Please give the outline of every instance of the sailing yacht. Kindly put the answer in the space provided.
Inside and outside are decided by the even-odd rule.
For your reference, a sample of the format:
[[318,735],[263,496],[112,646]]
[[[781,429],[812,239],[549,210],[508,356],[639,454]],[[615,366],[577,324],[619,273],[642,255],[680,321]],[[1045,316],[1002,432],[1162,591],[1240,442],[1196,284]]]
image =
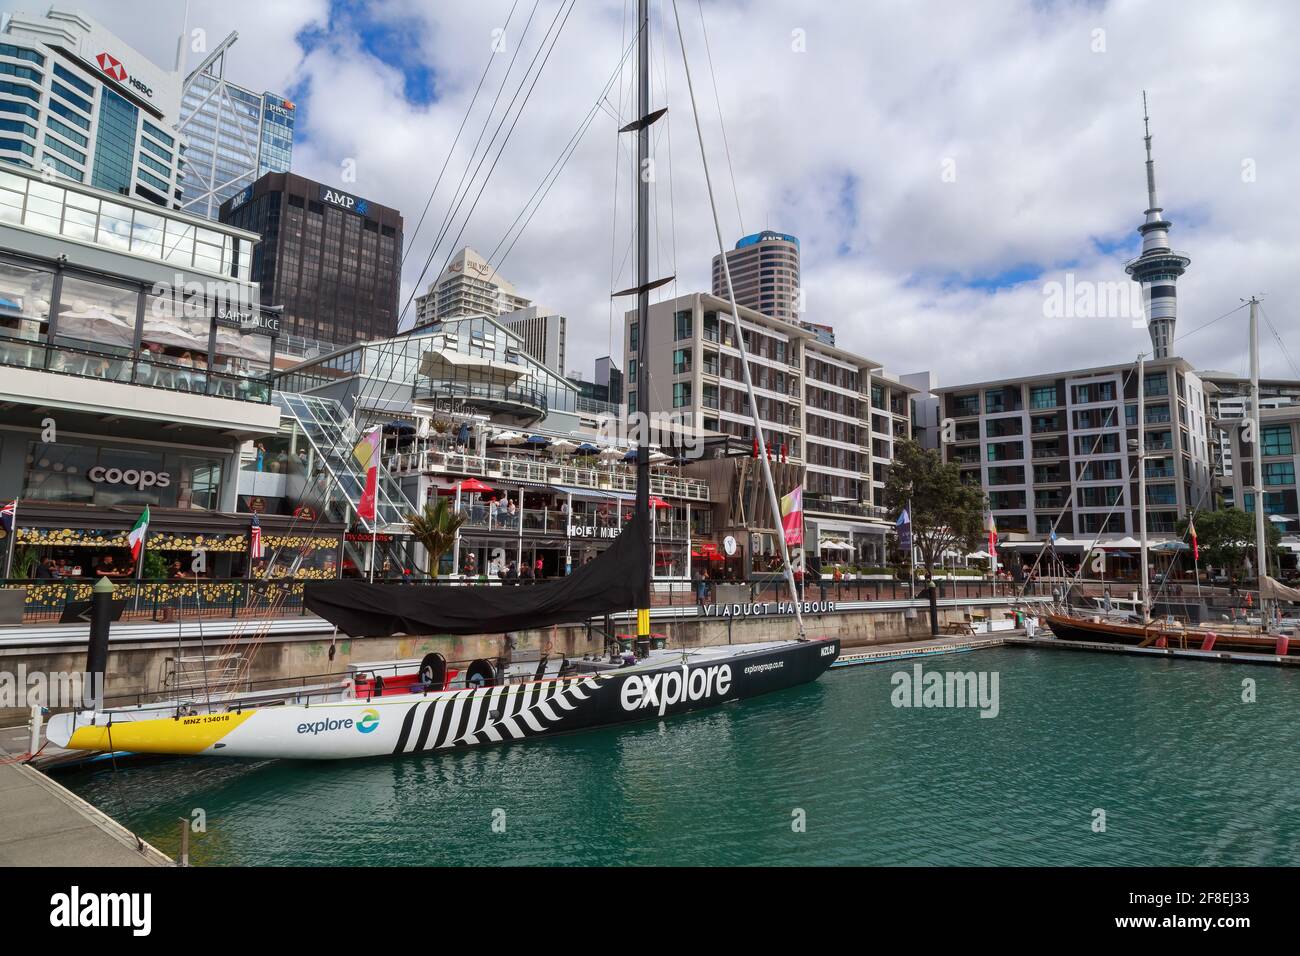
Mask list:
[[[474,662],[456,687],[438,654],[424,660],[415,681],[356,681],[346,699],[300,700],[269,706],[247,706],[236,700],[222,710],[129,713],[85,711],[52,717],[46,734],[53,743],[69,749],[233,757],[327,759],[391,756],[497,743],[674,716],[793,687],[817,679],[839,657],[840,641],[805,637],[798,593],[782,527],[776,527],[799,632],[797,639],[746,645],[650,650],[650,608],[653,561],[650,515],[648,435],[639,433],[635,516],[607,551],[567,577],[522,588],[472,586],[444,588],[347,581],[308,583],[304,598],[307,607],[351,636],[502,633],[582,620],[637,607],[637,655],[540,664],[532,674],[484,660]],[[638,118],[619,131],[637,135],[637,171],[647,167],[650,128],[667,110],[650,111],[649,0],[638,0]],[[636,231],[638,285],[615,295],[635,295],[642,329],[647,327],[650,291],[672,279],[649,279],[649,178],[638,175]],[[763,435],[742,335],[736,337],[756,436]],[[640,336],[639,394],[650,395],[647,335]],[[781,515],[765,447],[759,455],[773,516]],[[723,243],[697,115],[697,127],[720,253]],[[729,267],[722,255],[734,316],[736,308]]]
[[1138,437],[1141,588],[1133,621],[1127,623],[1099,613],[1053,612],[1045,617],[1053,635],[1059,639],[1141,646],[1172,647],[1208,651],[1220,650],[1284,656],[1300,656],[1300,641],[1292,641],[1289,634],[1282,633],[1268,611],[1269,602],[1300,600],[1300,592],[1283,585],[1268,575],[1263,503],[1259,414],[1260,406],[1259,379],[1258,299],[1250,298],[1251,411],[1253,431],[1256,547],[1256,566],[1259,570],[1261,623],[1259,628],[1230,624],[1189,625],[1169,619],[1160,623],[1150,618],[1149,575],[1145,484],[1144,359],[1139,359],[1138,400]]

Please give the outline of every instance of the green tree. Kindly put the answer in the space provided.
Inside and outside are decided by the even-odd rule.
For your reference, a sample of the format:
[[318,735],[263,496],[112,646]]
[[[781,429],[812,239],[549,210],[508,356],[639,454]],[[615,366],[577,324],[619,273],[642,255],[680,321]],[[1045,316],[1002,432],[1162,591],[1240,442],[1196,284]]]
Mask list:
[[[1222,569],[1232,574],[1242,573],[1247,555],[1254,564],[1256,534],[1254,514],[1237,508],[1227,508],[1216,511],[1202,512],[1194,516],[1200,553],[1200,564]],[[1275,558],[1281,535],[1275,524],[1265,518],[1266,551],[1271,555],[1270,562]],[[1188,518],[1182,518],[1177,525],[1178,532],[1186,537],[1190,546],[1190,536],[1186,536]]]
[[440,497],[426,503],[421,512],[408,514],[405,521],[413,537],[425,548],[427,555],[427,573],[432,577],[437,577],[440,559],[453,546],[456,533],[465,520],[465,515],[453,513],[448,498]]
[[[923,448],[912,439],[895,442],[895,457],[886,477],[885,502],[895,520],[906,507],[911,519],[913,541],[923,560],[927,577],[932,583],[934,569],[946,551],[956,548],[969,551],[978,539],[982,528],[986,502],[982,489],[962,482],[959,467],[954,463],[945,463],[938,451]],[[938,634],[937,594],[931,586],[930,595],[931,633]]]

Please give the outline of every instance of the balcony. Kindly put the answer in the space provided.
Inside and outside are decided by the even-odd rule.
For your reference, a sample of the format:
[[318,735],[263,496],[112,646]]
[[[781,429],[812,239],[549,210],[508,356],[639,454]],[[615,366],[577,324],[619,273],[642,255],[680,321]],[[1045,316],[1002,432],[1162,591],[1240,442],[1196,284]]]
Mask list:
[[548,402],[545,392],[527,386],[489,382],[441,381],[418,380],[413,387],[412,398],[417,403],[431,403],[460,401],[488,415],[509,415],[518,426],[532,424],[547,416]]
[[891,520],[889,510],[885,508],[852,501],[839,501],[827,499],[820,499],[805,495],[804,505],[807,512],[812,513],[840,516],[854,518],[862,518],[887,522]]
[[[533,508],[508,510],[505,506],[494,507],[489,503],[476,498],[463,500],[456,513],[464,516],[465,520],[461,527],[462,538],[468,534],[501,534],[515,537],[532,535],[561,536],[578,540],[617,537],[625,523],[632,519],[632,502],[622,502],[621,507],[597,506],[591,510],[570,512],[558,505],[554,508]],[[687,524],[664,510],[655,517],[653,534],[657,541],[686,540]]]
[[[618,463],[602,466],[586,466],[537,458],[480,456],[431,448],[398,454],[387,460],[389,471],[396,476],[403,477],[424,474],[475,477],[550,486],[564,486],[634,494],[636,490],[636,468]],[[708,484],[698,479],[658,473],[652,468],[650,478],[650,492],[656,496],[706,502],[710,500]]]

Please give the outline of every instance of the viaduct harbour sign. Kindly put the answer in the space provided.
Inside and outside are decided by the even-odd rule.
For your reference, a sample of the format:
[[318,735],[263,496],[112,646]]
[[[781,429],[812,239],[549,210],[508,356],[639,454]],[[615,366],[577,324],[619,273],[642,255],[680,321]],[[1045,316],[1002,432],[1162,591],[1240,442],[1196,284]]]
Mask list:
[[[794,615],[796,606],[795,602],[752,602],[754,603],[703,604],[702,617],[725,618]],[[807,614],[835,613],[836,609],[836,601],[806,601],[797,604],[800,613]]]

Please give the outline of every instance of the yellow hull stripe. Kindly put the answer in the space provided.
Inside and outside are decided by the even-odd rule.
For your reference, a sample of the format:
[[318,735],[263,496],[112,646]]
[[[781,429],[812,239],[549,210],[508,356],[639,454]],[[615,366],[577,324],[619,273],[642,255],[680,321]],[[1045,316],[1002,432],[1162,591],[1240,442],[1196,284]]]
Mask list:
[[206,714],[189,717],[113,722],[110,729],[109,725],[84,726],[77,729],[69,740],[68,749],[99,751],[113,750],[140,753],[177,754],[196,754],[208,749],[253,715],[257,710],[248,709],[241,712]]

